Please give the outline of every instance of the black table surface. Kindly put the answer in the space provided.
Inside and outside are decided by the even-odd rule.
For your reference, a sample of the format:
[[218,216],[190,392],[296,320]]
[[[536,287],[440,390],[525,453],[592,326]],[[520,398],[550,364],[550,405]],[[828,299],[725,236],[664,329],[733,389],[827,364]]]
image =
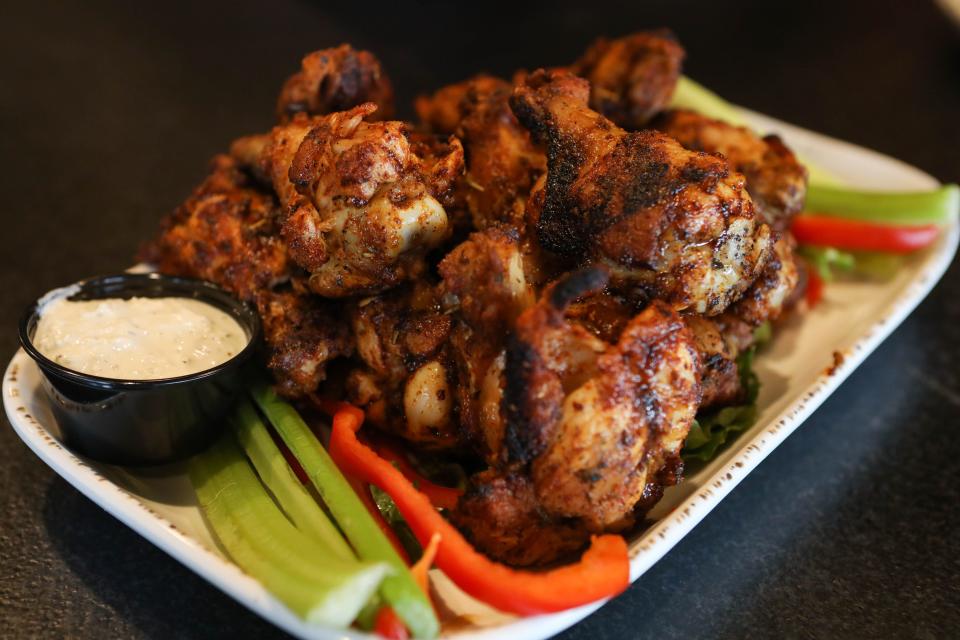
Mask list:
[[[960,34],[930,2],[634,2],[621,9],[603,2],[472,5],[470,11],[434,1],[397,9],[393,4],[283,2],[265,3],[8,2],[0,22],[0,183],[2,222],[0,352],[6,359],[16,350],[15,321],[37,294],[80,277],[123,269],[159,221],[203,177],[208,159],[239,135],[269,128],[276,91],[304,52],[346,41],[377,52],[392,77],[408,116],[413,96],[483,69],[496,73],[568,62],[594,37],[659,26],[672,26],[688,50],[687,73],[739,104],[906,160],[944,181],[960,180]],[[960,267],[955,263],[934,292],[822,407],[672,551],[619,598],[564,634],[563,638],[956,637],[960,630],[960,373]],[[37,459],[6,425],[0,429],[0,635],[7,637],[275,637],[283,634],[214,589],[87,500]]]

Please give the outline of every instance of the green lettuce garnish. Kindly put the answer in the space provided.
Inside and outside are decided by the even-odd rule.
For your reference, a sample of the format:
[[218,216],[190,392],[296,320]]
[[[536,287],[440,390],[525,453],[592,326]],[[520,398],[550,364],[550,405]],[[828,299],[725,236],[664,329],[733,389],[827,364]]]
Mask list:
[[[738,371],[745,394],[744,404],[726,407],[702,413],[695,419],[684,445],[681,455],[685,462],[708,462],[715,456],[720,447],[736,434],[749,428],[755,423],[758,411],[756,404],[760,386],[759,380],[753,369],[753,360],[758,346],[754,345],[740,354],[737,358]],[[769,339],[769,326],[759,328],[756,335]]]

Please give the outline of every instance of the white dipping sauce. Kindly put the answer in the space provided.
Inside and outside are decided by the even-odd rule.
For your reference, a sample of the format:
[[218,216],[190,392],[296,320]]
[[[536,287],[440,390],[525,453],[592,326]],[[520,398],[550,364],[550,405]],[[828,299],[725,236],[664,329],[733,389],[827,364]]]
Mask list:
[[241,351],[249,341],[241,325],[227,313],[211,305],[194,299],[174,297],[159,298],[106,299],[75,302],[61,297],[42,304],[37,329],[32,341],[37,350],[58,364],[78,372],[104,377],[129,380],[145,380],[174,377],[200,372],[225,362]]

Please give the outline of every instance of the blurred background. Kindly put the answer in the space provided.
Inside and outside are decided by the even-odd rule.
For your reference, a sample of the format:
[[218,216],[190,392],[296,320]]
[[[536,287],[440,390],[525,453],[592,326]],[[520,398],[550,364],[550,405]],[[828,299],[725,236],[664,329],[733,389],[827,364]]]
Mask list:
[[[0,184],[3,233],[0,280],[6,303],[0,313],[0,354],[5,360],[16,348],[14,325],[20,310],[39,293],[82,276],[123,269],[160,221],[204,177],[208,159],[237,136],[270,128],[277,90],[307,52],[345,42],[376,52],[393,81],[402,116],[410,116],[413,97],[482,70],[508,76],[515,68],[570,63],[597,35],[618,36],[644,28],[670,26],[687,50],[686,73],[736,104],[900,158],[947,182],[960,182],[960,30],[932,0],[781,3],[765,1],[541,2],[503,4],[312,2],[33,2],[6,3],[0,23]],[[956,263],[932,296],[841,389],[689,536],[625,595],[567,633],[566,638],[683,637],[947,637],[960,626],[960,440],[956,436],[960,381],[952,355],[960,348],[960,276]],[[98,509],[43,466],[7,428],[0,428],[0,631],[6,637],[276,637],[281,633],[237,606]]]

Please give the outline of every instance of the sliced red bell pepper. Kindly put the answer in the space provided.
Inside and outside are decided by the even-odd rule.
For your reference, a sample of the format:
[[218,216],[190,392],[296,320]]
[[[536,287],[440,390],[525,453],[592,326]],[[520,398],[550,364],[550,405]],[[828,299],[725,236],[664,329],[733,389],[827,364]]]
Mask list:
[[410,636],[406,627],[392,607],[388,606],[383,606],[378,611],[375,620],[373,629],[376,634],[389,640],[408,640]]
[[810,308],[814,308],[822,299],[824,286],[824,282],[815,270],[811,269],[808,272],[808,277],[807,286],[805,294],[805,298]]
[[474,597],[504,611],[522,615],[556,612],[614,596],[626,589],[629,583],[629,564],[626,541],[619,535],[594,536],[589,547],[579,562],[544,572],[516,570],[490,560],[473,548],[454,527],[439,514],[425,495],[421,493],[389,462],[380,457],[358,439],[356,433],[363,421],[362,410],[342,404],[334,416],[330,448],[331,453],[345,471],[379,487],[390,495],[421,545],[427,547],[436,532],[441,536],[437,551],[436,565],[459,587]]
[[397,445],[382,438],[373,441],[373,447],[380,456],[395,465],[405,477],[413,483],[415,487],[427,496],[436,508],[454,509],[459,498],[463,493],[461,489],[442,486],[432,482],[417,471]]
[[824,246],[847,250],[862,251],[876,251],[894,253],[908,253],[928,246],[934,242],[941,231],[941,227],[937,225],[908,226],[880,224],[813,214],[803,214],[795,218],[790,229],[800,244]]

